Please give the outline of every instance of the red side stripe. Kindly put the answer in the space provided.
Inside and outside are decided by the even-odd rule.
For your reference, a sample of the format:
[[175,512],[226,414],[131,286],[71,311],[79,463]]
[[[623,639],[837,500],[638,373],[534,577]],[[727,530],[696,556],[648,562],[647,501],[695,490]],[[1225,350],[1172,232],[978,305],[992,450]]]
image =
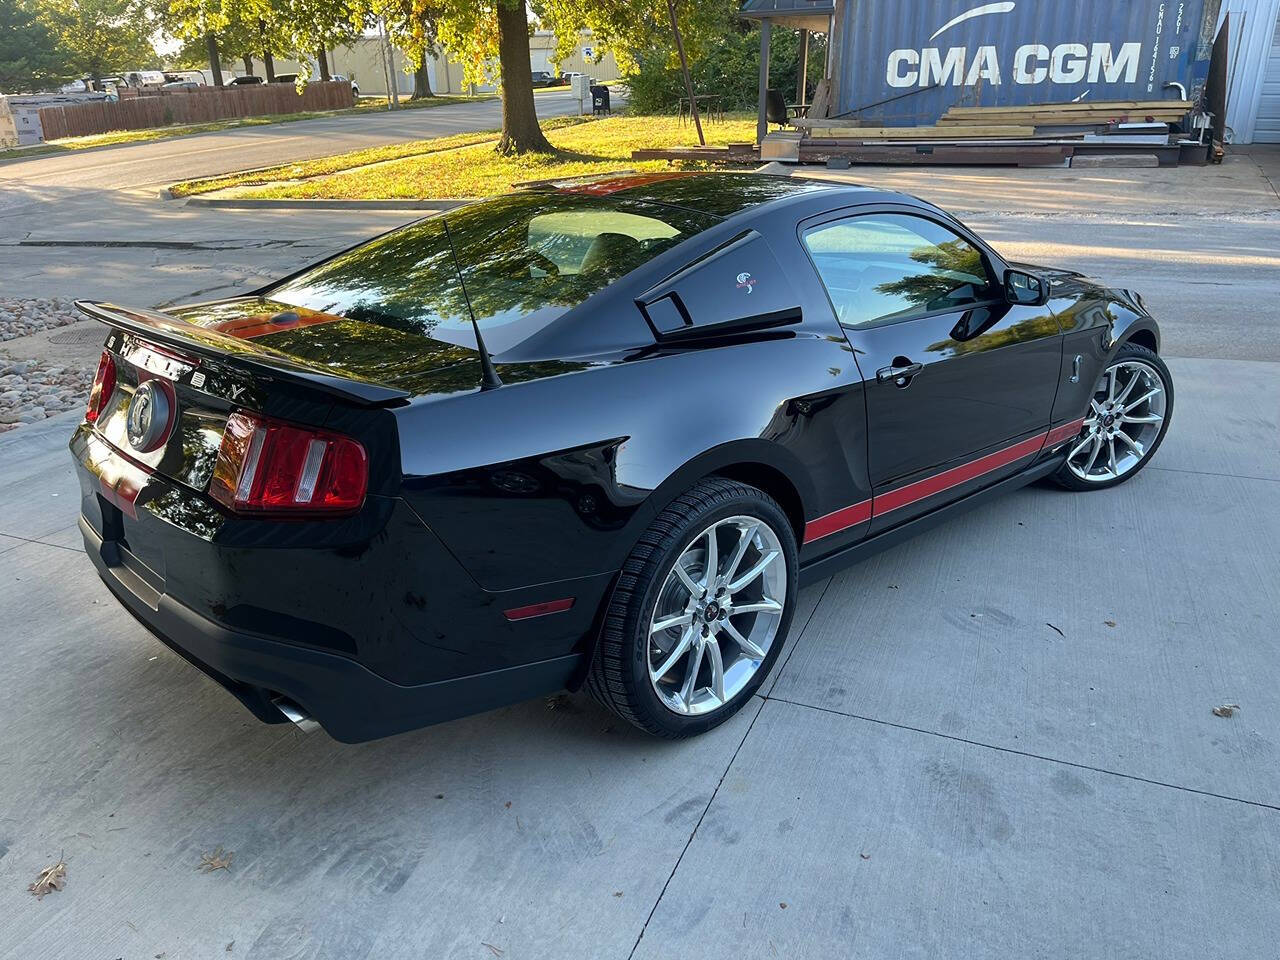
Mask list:
[[566,611],[572,608],[576,598],[566,598],[505,610],[504,615],[508,621],[515,621],[533,618]]
[[896,489],[876,497],[874,501],[874,516],[880,516],[897,509],[902,508],[977,478],[1021,459],[1034,455],[1040,451],[1047,436],[1046,432],[952,469]]
[[1051,447],[1075,437],[1084,426],[1084,417],[1074,421],[1061,425],[1050,430],[1045,443],[1045,447]]
[[867,500],[838,510],[808,522],[805,527],[803,542],[806,544],[869,520],[872,514],[872,500]]
[[807,544],[871,519],[908,506],[1038,453],[1045,447],[1075,436],[1084,424],[1080,419],[1045,432],[970,462],[877,496],[873,500],[860,502],[809,521],[806,525],[803,543]]

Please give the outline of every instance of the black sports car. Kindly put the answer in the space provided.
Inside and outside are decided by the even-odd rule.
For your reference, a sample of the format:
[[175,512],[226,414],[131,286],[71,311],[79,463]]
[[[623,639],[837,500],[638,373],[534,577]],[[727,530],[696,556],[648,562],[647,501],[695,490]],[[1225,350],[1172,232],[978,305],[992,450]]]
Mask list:
[[667,174],[568,181],[467,206],[388,233],[249,295],[159,313],[85,301],[80,309],[111,326],[85,418],[70,441],[83,489],[81,528],[89,554],[109,589],[146,627],[267,721],[317,721],[336,739],[358,742],[582,684],[624,718],[657,735],[679,737],[709,729],[736,711],[760,685],[782,651],[801,583],[889,545],[989,496],[1046,477],[1074,490],[1099,490],[1131,478],[1157,450],[1171,419],[1173,391],[1155,323],[1136,294],[1104,288],[1073,272],[1009,263],[949,215],[921,200],[877,189],[747,174]]

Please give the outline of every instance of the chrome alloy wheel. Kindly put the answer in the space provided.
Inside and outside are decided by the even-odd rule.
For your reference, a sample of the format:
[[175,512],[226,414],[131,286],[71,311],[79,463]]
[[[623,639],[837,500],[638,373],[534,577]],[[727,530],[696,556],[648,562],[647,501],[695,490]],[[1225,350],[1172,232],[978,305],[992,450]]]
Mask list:
[[1155,367],[1141,360],[1124,359],[1107,368],[1102,375],[1081,434],[1068,454],[1067,464],[1073,474],[1084,481],[1098,483],[1114,480],[1130,472],[1141,463],[1160,434],[1166,411],[1166,395],[1164,383]]
[[648,666],[651,685],[666,708],[683,715],[707,714],[726,704],[748,684],[768,655],[782,621],[788,581],[787,563],[779,537],[766,521],[747,515],[721,519],[697,535],[677,558],[661,587],[650,623],[648,646]]

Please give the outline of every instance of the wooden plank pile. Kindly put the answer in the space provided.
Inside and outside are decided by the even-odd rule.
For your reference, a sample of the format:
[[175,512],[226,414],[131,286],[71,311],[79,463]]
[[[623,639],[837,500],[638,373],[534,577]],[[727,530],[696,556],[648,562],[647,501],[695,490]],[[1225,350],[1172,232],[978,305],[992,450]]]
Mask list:
[[935,124],[920,126],[859,126],[857,118],[797,118],[790,129],[769,134],[757,152],[753,145],[737,144],[730,148],[682,148],[634,151],[633,160],[661,159],[740,163],[755,159],[835,165],[858,163],[1047,166],[1083,165],[1100,166],[1175,165],[1181,160],[1207,161],[1207,145],[1195,143],[1187,123],[1194,104],[1178,100],[1135,100],[1036,104],[1023,106],[951,107]]
[[1180,151],[1172,126],[1184,123],[1193,106],[1190,102],[1167,100],[1137,100],[1037,104],[1021,106],[951,107],[934,125],[897,127],[859,126],[856,118],[796,119],[794,126],[804,134],[797,142],[791,133],[785,146],[770,143],[762,155],[801,162],[902,163],[965,164],[1033,166],[1070,164],[1075,156],[1106,155],[1117,165],[1123,165],[1126,155],[1137,165],[1178,163]]
[[1185,101],[1158,100],[1154,101],[1104,101],[1029,105],[1025,106],[950,107],[937,123],[944,128],[999,124],[1016,124],[1034,127],[1051,126],[1055,127],[1068,126],[1095,127],[1124,122],[1152,122],[1179,123],[1191,109],[1192,103]]

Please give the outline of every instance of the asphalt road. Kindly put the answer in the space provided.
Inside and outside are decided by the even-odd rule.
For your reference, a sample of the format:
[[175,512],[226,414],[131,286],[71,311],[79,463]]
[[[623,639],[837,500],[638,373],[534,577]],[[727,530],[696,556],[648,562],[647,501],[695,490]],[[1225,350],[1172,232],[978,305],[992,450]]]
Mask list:
[[[496,100],[431,108],[341,116],[235,129],[177,138],[0,163],[0,240],[24,236],[34,223],[46,228],[64,226],[92,240],[102,233],[102,214],[138,195],[150,199],[161,186],[174,181],[214,175],[405,141],[501,127],[501,104]],[[578,112],[578,105],[565,90],[536,94],[535,102],[540,117]]]

